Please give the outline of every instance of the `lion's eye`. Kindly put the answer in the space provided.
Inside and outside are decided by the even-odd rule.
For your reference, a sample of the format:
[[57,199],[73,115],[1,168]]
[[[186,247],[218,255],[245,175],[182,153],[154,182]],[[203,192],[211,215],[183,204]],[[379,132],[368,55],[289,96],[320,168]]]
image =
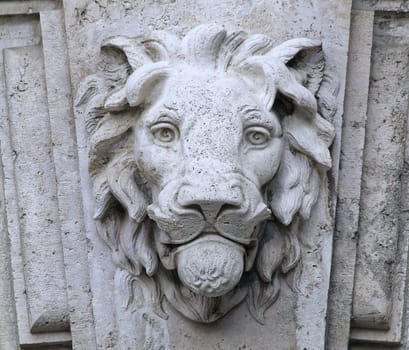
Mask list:
[[156,124],[151,127],[151,131],[153,135],[156,140],[162,143],[171,143],[177,139],[178,137],[178,131],[177,127],[172,124],[168,122],[161,122]]
[[257,126],[255,127],[250,127],[246,129],[245,134],[245,140],[249,143],[256,146],[260,146],[264,145],[270,141],[271,137],[271,135],[268,129],[267,129],[263,127]]

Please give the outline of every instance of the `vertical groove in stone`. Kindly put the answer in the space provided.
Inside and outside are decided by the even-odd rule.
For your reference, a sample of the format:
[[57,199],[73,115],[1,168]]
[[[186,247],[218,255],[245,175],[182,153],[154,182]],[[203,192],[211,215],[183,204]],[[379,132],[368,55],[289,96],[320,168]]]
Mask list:
[[[57,206],[55,202],[56,186],[55,175],[50,154],[51,146],[45,87],[43,57],[40,45],[5,49],[5,66],[11,136],[13,148],[15,155],[14,165],[19,213],[19,231],[21,236],[24,267],[24,276],[31,333],[36,333],[50,331],[63,331],[69,329],[67,317],[67,303],[65,290],[64,265],[62,253],[61,238],[55,233],[60,231]],[[53,266],[53,269],[47,269],[46,266]],[[48,205],[44,203],[54,203],[54,205]]]
[[351,341],[397,345],[401,342],[405,300],[405,284],[407,264],[407,240],[408,240],[405,185],[407,170],[405,142],[407,142],[408,80],[408,48],[407,33],[408,17],[393,13],[377,13],[374,24],[374,35],[371,66],[371,82],[369,92],[368,115],[360,208],[361,215],[359,243],[357,251],[353,304],[353,327],[350,335]]
[[67,284],[67,294],[70,313],[71,329],[74,349],[96,349],[94,323],[92,311],[88,269],[87,245],[83,221],[81,191],[79,183],[79,174],[74,122],[71,104],[71,90],[69,68],[64,30],[64,19],[63,12],[59,10],[40,13],[43,42],[44,57],[46,69],[45,73],[47,90],[54,164],[58,186],[57,191],[65,268],[65,272]]
[[[24,15],[3,16],[3,10],[7,11],[7,7],[0,6],[0,31],[1,35],[0,46],[1,53],[0,58],[0,137],[2,144],[1,156],[4,170],[4,183],[5,205],[7,213],[7,228],[10,241],[9,251],[12,268],[12,280],[14,291],[13,301],[16,306],[18,335],[20,346],[40,344],[69,344],[71,340],[69,332],[53,332],[37,334],[30,333],[30,328],[27,309],[27,298],[24,274],[24,266],[22,250],[22,241],[20,235],[20,218],[17,198],[16,179],[14,169],[14,163],[16,154],[11,144],[11,137],[8,106],[9,108],[13,94],[7,94],[6,83],[6,72],[4,68],[3,59],[12,48],[17,49],[41,44],[41,35],[39,17],[35,12],[37,7],[33,6],[33,14],[29,15],[24,11]],[[17,347],[7,347],[6,350],[17,349]],[[13,67],[18,70],[18,63],[14,62],[16,67]],[[25,2],[26,6],[31,2]],[[30,113],[33,114],[33,108]]]
[[18,336],[16,311],[15,307],[14,294],[12,282],[10,251],[10,244],[7,227],[7,222],[5,205],[4,186],[3,179],[4,181],[3,167],[0,161],[0,274],[2,281],[0,284],[0,349],[18,349],[19,345]]
[[359,219],[359,208],[362,168],[362,158],[364,145],[370,69],[372,44],[372,36],[374,17],[374,12],[358,11],[353,11],[351,20],[350,57],[347,73],[347,84],[346,88],[344,120],[342,133],[341,158],[340,163],[338,203],[336,219],[336,227],[334,233],[334,242],[330,289],[328,303],[327,338],[327,349],[334,350],[348,349],[356,254],[356,250]]

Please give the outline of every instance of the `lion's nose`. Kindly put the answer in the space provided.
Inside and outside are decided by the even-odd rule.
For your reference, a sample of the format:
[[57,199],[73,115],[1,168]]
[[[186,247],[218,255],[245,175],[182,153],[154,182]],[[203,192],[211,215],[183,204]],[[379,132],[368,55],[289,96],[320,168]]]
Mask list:
[[183,185],[178,192],[177,199],[178,204],[183,208],[197,211],[201,213],[206,221],[212,224],[222,212],[228,209],[239,209],[242,202],[242,193],[240,185],[237,183],[228,183],[224,182],[216,182],[205,184],[201,183],[196,185],[192,184]]

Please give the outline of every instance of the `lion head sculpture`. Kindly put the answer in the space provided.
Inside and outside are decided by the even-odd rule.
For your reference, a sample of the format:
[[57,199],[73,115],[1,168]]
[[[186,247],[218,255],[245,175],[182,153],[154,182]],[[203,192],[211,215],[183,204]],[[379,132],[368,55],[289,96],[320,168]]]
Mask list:
[[300,257],[298,238],[301,222],[307,219],[318,196],[320,184],[326,171],[332,165],[328,148],[332,142],[334,133],[333,126],[318,113],[316,94],[323,78],[324,58],[319,41],[307,39],[294,39],[274,47],[272,40],[263,35],[248,35],[241,31],[229,33],[222,27],[215,25],[202,25],[193,29],[181,40],[165,32],[158,32],[147,38],[112,37],[103,43],[106,58],[99,73],[87,77],[79,88],[77,106],[84,115],[89,135],[89,173],[92,179],[95,199],[95,218],[98,231],[112,249],[114,260],[121,272],[117,281],[128,293],[128,308],[150,305],[164,318],[162,303],[165,299],[176,309],[191,320],[209,322],[216,320],[246,299],[251,313],[261,323],[265,312],[278,297],[280,277],[295,267]]

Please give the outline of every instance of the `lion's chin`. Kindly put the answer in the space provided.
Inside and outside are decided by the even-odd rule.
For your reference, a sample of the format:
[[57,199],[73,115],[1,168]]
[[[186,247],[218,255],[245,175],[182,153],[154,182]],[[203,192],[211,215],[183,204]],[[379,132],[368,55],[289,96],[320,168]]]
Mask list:
[[231,291],[239,282],[244,270],[244,265],[245,251],[243,247],[222,237],[212,234],[208,234],[178,249],[176,256],[176,262],[178,275],[183,284],[193,292],[200,295],[210,297],[219,297]]

